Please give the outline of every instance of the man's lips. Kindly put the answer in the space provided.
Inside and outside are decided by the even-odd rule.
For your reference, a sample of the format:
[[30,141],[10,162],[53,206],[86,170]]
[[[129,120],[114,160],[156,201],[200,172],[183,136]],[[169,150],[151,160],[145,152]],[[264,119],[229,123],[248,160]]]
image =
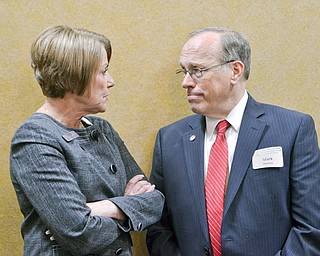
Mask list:
[[190,100],[196,100],[200,98],[202,96],[200,94],[190,93],[187,94],[187,98],[190,102]]

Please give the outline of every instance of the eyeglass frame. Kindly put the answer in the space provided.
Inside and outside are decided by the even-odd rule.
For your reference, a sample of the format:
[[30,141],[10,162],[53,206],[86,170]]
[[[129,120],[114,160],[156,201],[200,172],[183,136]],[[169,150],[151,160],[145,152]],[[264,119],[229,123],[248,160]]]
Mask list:
[[[191,69],[191,71],[186,70],[182,69],[178,69],[176,70],[176,74],[184,73],[184,77],[188,73],[191,78],[193,79],[197,78],[201,78],[203,75],[202,71],[207,71],[213,68],[214,68],[225,65],[226,64],[236,61],[237,60],[231,60],[218,64],[212,66],[207,68],[195,68]],[[200,76],[196,76],[195,73],[196,72],[200,72],[201,75]]]

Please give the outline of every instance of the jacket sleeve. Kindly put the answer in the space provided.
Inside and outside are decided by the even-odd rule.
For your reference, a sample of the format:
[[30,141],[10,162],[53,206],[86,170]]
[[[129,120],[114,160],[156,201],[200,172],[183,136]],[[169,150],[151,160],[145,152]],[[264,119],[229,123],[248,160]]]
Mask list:
[[[125,196],[110,198],[109,200],[116,204],[121,210],[125,213],[129,220],[129,226],[131,230],[137,231],[141,231],[160,220],[161,214],[163,209],[164,201],[164,195],[158,190],[156,189],[152,192],[135,195]],[[123,163],[124,163],[127,177],[127,182],[136,175],[140,174],[144,175],[146,180],[147,180],[145,175],[130,153],[122,140],[116,131],[109,124],[112,135],[113,140],[117,146],[119,150]]]
[[304,115],[299,128],[291,155],[290,177],[291,189],[291,205],[292,221],[293,225],[289,233],[281,252],[277,252],[283,256],[302,255],[320,255],[320,217],[319,213],[320,205],[319,194],[320,196],[320,156],[317,137],[313,120],[309,115]]
[[[151,256],[164,256],[168,255],[177,256],[181,255],[178,246],[176,238],[173,232],[172,224],[166,207],[165,205],[162,215],[161,220],[148,228],[146,240],[148,249]],[[156,139],[153,156],[152,170],[150,179],[151,183],[155,184],[158,189],[164,193],[165,184],[163,178],[163,173],[161,157],[161,147],[160,138],[161,136],[159,131]]]

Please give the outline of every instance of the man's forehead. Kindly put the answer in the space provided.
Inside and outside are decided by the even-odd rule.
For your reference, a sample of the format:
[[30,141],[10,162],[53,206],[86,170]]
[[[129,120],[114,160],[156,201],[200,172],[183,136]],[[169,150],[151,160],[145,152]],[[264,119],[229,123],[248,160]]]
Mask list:
[[216,47],[220,46],[221,36],[221,35],[222,34],[210,31],[208,32],[204,32],[194,36],[188,40],[185,44],[185,46],[190,45],[196,48],[200,48]]
[[204,33],[189,39],[182,48],[180,58],[180,63],[185,65],[190,64],[190,65],[199,64],[205,64],[219,53],[221,48],[220,45],[220,40],[219,36],[215,35],[212,33],[207,34]]

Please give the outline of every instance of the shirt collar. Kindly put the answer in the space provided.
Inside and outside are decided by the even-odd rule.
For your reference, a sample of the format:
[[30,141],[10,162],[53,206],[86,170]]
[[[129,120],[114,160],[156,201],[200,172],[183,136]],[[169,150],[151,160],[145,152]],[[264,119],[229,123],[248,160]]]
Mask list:
[[[225,119],[229,122],[232,128],[238,133],[239,131],[243,115],[247,102],[248,98],[248,94],[246,90],[243,96],[237,104],[231,111]],[[218,119],[206,116],[206,134],[207,138],[211,137],[214,133],[215,128],[221,119]]]

